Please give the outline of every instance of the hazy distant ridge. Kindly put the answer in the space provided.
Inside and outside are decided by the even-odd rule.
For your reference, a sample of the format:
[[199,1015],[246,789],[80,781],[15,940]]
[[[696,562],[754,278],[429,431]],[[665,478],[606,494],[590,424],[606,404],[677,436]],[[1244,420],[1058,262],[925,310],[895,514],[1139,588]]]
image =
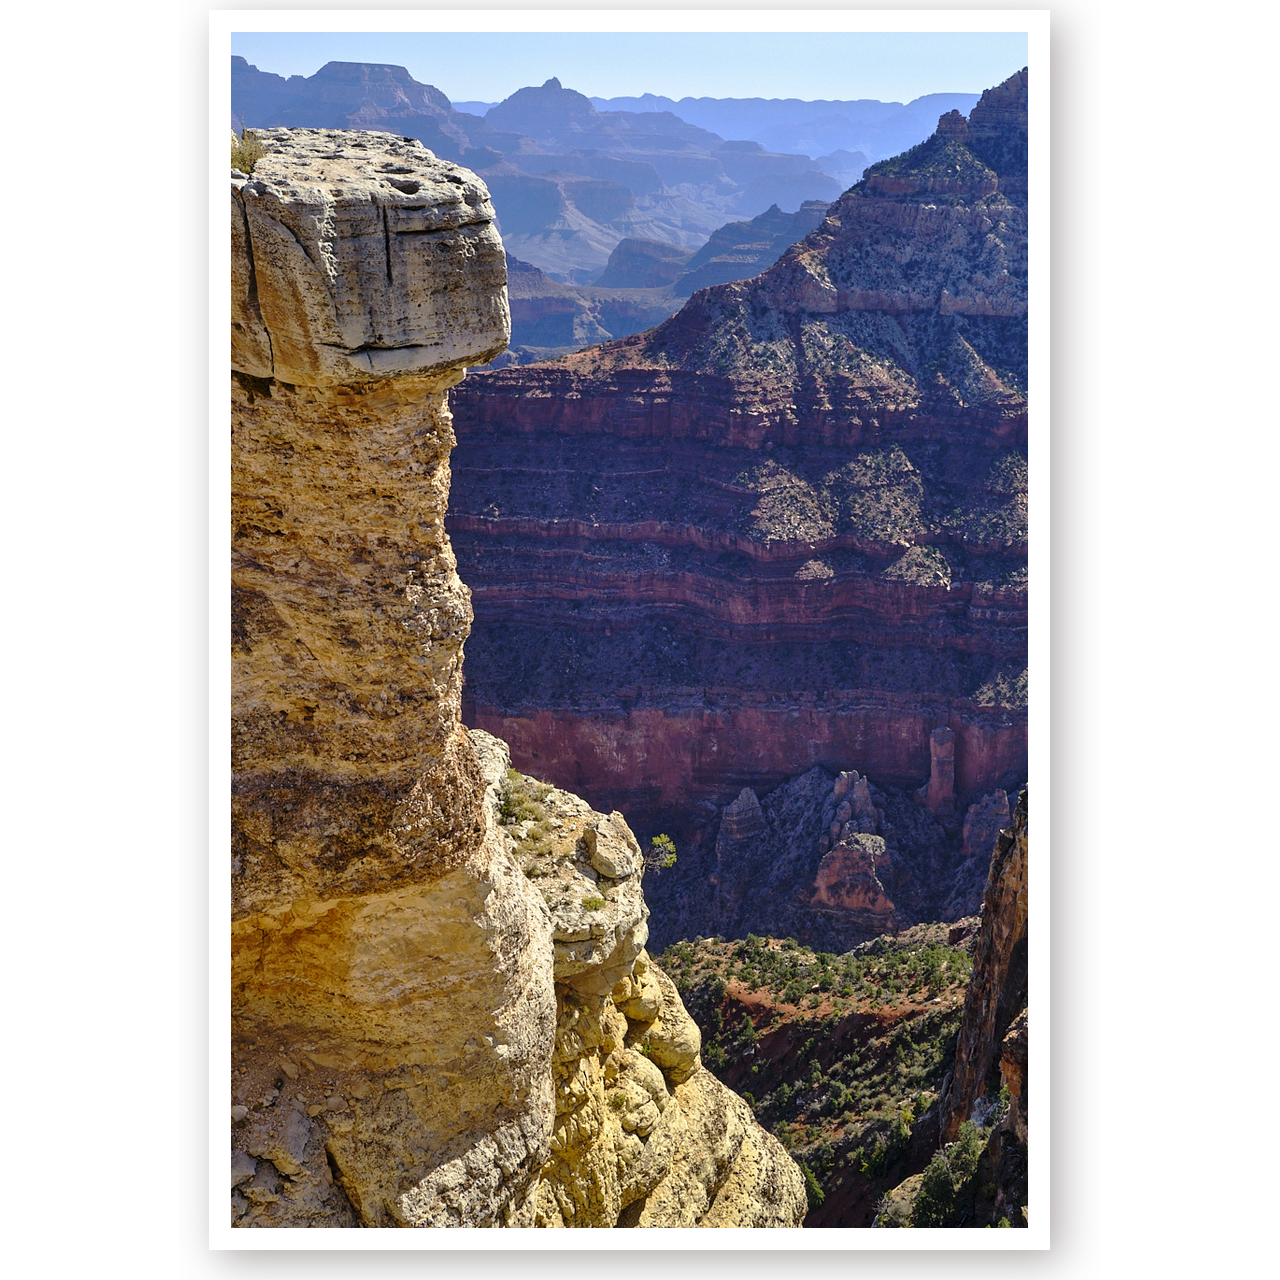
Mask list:
[[[954,109],[966,115],[978,101],[977,93],[933,93],[904,104],[870,99],[838,100],[685,97],[679,100],[648,94],[638,97],[590,98],[597,110],[641,112],[671,111],[685,121],[726,137],[758,141],[770,151],[799,152],[817,158],[837,150],[862,151],[872,161],[901,153],[931,133],[940,115]],[[473,109],[484,105],[468,104]]]

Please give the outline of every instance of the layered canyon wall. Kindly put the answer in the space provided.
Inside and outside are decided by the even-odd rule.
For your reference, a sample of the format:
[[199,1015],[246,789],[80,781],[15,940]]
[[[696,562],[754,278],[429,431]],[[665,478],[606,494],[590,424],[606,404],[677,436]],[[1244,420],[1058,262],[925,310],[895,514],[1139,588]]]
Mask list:
[[509,762],[504,744],[461,725],[462,651],[472,612],[445,530],[453,433],[445,392],[505,346],[510,331],[503,254],[486,188],[471,174],[392,134],[306,130],[263,130],[264,155],[249,174],[232,170],[232,1048],[231,1219],[236,1226],[796,1226],[803,1215],[803,1182],[783,1150],[699,1064],[697,1035],[670,984],[647,958],[642,866],[626,823],[560,791],[543,801],[560,815],[534,866],[501,819]]
[[1026,72],[985,94],[968,119],[951,111],[926,143],[876,167],[831,207],[823,223],[757,279],[707,288],[656,329],[543,364],[483,373],[451,393],[459,438],[449,527],[476,605],[463,716],[510,741],[516,763],[608,807],[659,813],[691,829],[747,786],[762,794],[812,767],[866,772],[877,784],[929,792],[934,731],[949,730],[955,804],[1022,783],[1026,766],[1027,311]]

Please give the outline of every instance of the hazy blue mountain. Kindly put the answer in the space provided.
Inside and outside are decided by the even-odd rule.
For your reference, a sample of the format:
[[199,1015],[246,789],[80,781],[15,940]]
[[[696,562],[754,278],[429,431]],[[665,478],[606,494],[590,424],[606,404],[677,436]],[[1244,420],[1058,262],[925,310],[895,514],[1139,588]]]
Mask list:
[[659,243],[697,251],[717,229],[770,212],[791,216],[808,202],[830,203],[861,177],[862,169],[881,155],[902,151],[930,134],[940,113],[956,105],[968,110],[977,95],[934,94],[909,104],[749,99],[592,99],[552,78],[540,86],[524,86],[499,103],[453,102],[436,87],[419,82],[403,66],[332,61],[310,76],[281,76],[231,58],[232,119],[250,128],[287,126],[383,130],[418,139],[438,155],[478,171],[490,187],[504,243],[512,253],[563,283],[588,284],[604,270],[614,249],[625,240]]
[[869,163],[904,151],[932,134],[940,115],[953,109],[965,114],[978,102],[978,93],[934,93],[903,103],[870,100],[824,100],[686,97],[678,100],[647,94],[639,97],[591,98],[598,111],[673,112],[686,122],[730,138],[755,140],[771,151],[797,151],[814,158],[837,150],[862,151]]

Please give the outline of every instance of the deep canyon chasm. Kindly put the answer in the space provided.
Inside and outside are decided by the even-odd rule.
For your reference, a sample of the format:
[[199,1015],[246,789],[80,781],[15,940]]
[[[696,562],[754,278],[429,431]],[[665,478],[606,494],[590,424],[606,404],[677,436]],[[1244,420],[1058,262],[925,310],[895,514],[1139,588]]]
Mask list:
[[[961,857],[958,825],[967,807],[1017,792],[1027,765],[1027,72],[985,92],[968,118],[950,111],[927,142],[873,167],[829,209],[824,222],[757,278],[704,289],[656,329],[541,364],[478,373],[450,392],[457,438],[448,528],[477,613],[468,646],[463,718],[509,741],[516,765],[644,823],[677,831],[703,888],[721,875],[712,864],[721,812],[744,787],[762,796],[818,767],[831,779],[854,768],[881,788],[938,797],[936,732],[949,732],[950,860]],[[977,910],[982,875],[972,893],[956,912]],[[725,916],[710,914],[703,932],[721,931]]]
[[[993,978],[970,991],[944,1136],[993,1089],[997,1040],[1025,1055],[1025,968],[1025,899],[1001,860],[1025,868],[1025,836],[997,840],[1026,769],[1026,72],[985,94],[968,119],[949,112],[927,142],[872,169],[760,278],[705,289],[657,329],[544,364],[462,376],[502,350],[511,333],[503,257],[485,184],[410,140],[372,133],[269,129],[252,173],[233,172],[233,926],[232,1225],[242,1226],[794,1226],[805,1216],[806,1187],[788,1154],[701,1062],[702,1034],[647,947],[700,933],[789,935],[824,951],[983,908]],[[678,866],[650,878],[628,816],[643,836],[667,825],[681,844]],[[1026,1137],[1019,1118],[1003,1139],[1018,1162]]]
[[[471,174],[394,135],[307,129],[260,131],[264,154],[248,173],[232,170],[232,904],[231,1225],[242,1227],[792,1227],[804,1218],[801,1172],[743,1102],[701,1066],[699,1033],[667,976],[649,959],[641,850],[623,817],[514,772],[504,742],[461,724],[462,652],[472,612],[445,529],[453,435],[446,391],[509,340],[504,260],[486,188]],[[518,794],[539,820],[510,821]]]

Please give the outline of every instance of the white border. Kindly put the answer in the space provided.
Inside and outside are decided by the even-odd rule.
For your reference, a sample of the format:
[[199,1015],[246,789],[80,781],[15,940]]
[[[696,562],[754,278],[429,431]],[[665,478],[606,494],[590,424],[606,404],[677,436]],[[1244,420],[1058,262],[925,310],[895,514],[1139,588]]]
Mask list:
[[226,338],[230,323],[230,255],[224,187],[230,114],[229,43],[232,31],[851,31],[1027,31],[1030,74],[1030,323],[1029,327],[1030,633],[1029,779],[1036,830],[1030,872],[1033,925],[1029,932],[1029,980],[1035,1019],[1028,1074],[1034,1082],[1036,1105],[1030,1145],[1030,1228],[1006,1233],[951,1229],[878,1232],[857,1229],[645,1231],[633,1246],[647,1250],[731,1250],[1024,1251],[1050,1248],[1050,1146],[1050,816],[1049,647],[1050,552],[1049,295],[1049,14],[1047,10],[782,11],[778,10],[473,10],[220,10],[209,14],[209,456],[210,780],[209,937],[209,1248],[217,1250],[544,1250],[571,1251],[606,1248],[596,1232],[486,1229],[440,1233],[386,1229],[360,1232],[282,1228],[252,1232],[232,1229],[227,1223],[226,1172],[230,1067],[230,888],[222,856],[230,842],[230,668],[226,642],[230,627],[230,572],[226,548],[230,490],[229,402],[227,397]]

